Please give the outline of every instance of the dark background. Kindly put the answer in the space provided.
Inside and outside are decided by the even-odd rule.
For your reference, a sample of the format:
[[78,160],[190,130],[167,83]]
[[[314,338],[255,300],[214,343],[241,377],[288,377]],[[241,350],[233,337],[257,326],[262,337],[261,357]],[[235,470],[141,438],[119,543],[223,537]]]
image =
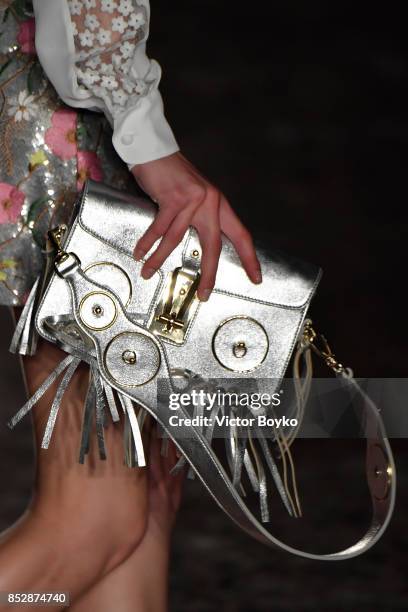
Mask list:
[[[314,319],[329,338],[341,359],[352,366],[357,376],[406,377],[406,311],[401,299],[406,282],[406,211],[407,87],[406,24],[399,3],[388,4],[308,2],[241,2],[205,0],[171,2],[153,0],[149,54],[163,65],[162,91],[168,117],[183,151],[228,197],[255,235],[284,250],[321,265],[325,273],[311,311]],[[323,564],[291,557],[258,544],[234,527],[196,483],[188,483],[175,534],[171,573],[172,612],[254,612],[328,610],[370,612],[406,610],[407,510],[406,440],[392,440],[400,477],[396,512],[384,539],[364,556],[347,562]],[[273,518],[274,532],[283,538],[295,529],[304,543],[326,543],[330,549],[348,545],[366,517],[368,503],[360,477],[364,459],[361,440],[328,444],[300,440],[295,451],[307,517],[294,526],[279,515]],[[0,428],[0,529],[10,524],[25,508],[33,477],[30,421],[20,424],[18,434],[7,432],[3,419]],[[6,412],[11,415],[21,405],[24,395],[15,357],[5,354],[11,331],[6,310],[0,311],[2,338],[0,381]]]

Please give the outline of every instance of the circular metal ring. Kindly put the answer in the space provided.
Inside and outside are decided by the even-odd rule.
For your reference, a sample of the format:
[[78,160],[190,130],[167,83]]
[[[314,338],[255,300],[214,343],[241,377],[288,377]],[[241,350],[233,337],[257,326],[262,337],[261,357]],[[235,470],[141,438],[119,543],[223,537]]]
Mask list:
[[79,315],[82,322],[88,328],[96,331],[100,331],[109,328],[115,321],[117,317],[117,311],[115,302],[107,293],[100,291],[96,291],[88,294],[82,299],[79,308]]
[[251,372],[261,365],[267,355],[269,348],[269,343],[268,336],[263,326],[254,319],[244,315],[239,315],[229,318],[220,323],[214,334],[212,342],[212,348],[214,355],[217,360],[225,369],[236,372]]
[[146,384],[155,377],[159,370],[161,362],[161,357],[160,352],[154,341],[149,336],[136,332],[123,332],[114,337],[105,349],[104,360],[106,369],[111,378],[117,383],[123,386],[130,387],[137,387]]

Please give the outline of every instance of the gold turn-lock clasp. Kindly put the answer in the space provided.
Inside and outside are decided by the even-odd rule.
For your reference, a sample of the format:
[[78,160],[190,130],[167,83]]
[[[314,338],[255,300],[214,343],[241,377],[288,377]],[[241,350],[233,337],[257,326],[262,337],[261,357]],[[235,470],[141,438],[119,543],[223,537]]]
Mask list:
[[177,344],[183,344],[188,327],[198,307],[199,303],[196,293],[200,277],[199,273],[189,271],[183,268],[179,267],[169,274],[151,320],[149,327],[150,331],[156,335],[169,340]]

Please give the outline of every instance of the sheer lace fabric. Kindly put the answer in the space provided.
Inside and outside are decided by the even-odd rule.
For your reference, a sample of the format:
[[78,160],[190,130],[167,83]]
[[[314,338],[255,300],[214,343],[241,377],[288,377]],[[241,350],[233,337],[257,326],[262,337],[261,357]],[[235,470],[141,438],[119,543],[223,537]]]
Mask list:
[[133,60],[137,46],[147,39],[149,15],[145,7],[136,0],[68,0],[68,4],[75,47],[75,66],[78,83],[85,87],[97,97],[102,99],[113,120],[128,109],[136,106],[139,99],[147,94],[156,81],[155,77],[149,82],[135,71]]

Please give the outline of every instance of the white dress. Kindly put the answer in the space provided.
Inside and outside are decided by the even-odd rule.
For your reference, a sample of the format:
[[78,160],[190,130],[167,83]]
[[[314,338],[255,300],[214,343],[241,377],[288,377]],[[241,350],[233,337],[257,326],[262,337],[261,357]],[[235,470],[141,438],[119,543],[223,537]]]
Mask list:
[[163,112],[163,103],[158,87],[161,75],[160,65],[146,56],[146,43],[149,31],[150,8],[148,0],[33,0],[36,23],[36,50],[45,72],[64,102],[70,106],[86,108],[104,112],[113,129],[112,145],[129,167],[166,156],[178,150],[178,145]]

